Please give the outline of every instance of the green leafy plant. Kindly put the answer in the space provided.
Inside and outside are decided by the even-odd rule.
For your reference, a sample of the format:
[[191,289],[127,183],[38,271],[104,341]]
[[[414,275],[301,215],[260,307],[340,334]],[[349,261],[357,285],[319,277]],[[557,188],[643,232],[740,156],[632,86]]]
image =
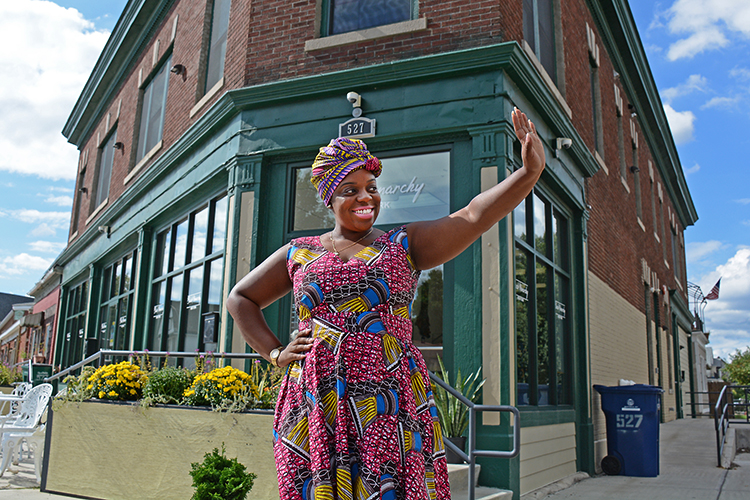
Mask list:
[[[445,437],[449,438],[462,436],[466,431],[468,425],[469,409],[456,398],[438,385],[433,385],[433,393],[440,423]],[[460,368],[455,380],[451,381],[442,359],[438,357],[440,368],[439,376],[444,381],[455,388],[461,394],[474,403],[478,403],[481,389],[485,381],[483,378],[480,382],[481,367],[474,373],[462,378]]]
[[270,409],[274,408],[278,395],[283,374],[283,370],[268,364],[262,368],[260,360],[256,360],[251,364],[250,377],[250,393],[253,399],[249,403],[249,407],[265,409]]
[[143,397],[147,404],[159,403],[164,404],[179,404],[183,397],[185,391],[192,384],[195,374],[187,369],[170,366],[166,366],[160,369],[152,371],[149,375],[148,379],[143,388]]
[[196,376],[189,388],[184,392],[185,404],[200,406],[223,406],[230,405],[235,401],[244,397],[249,393],[251,380],[248,374],[229,366],[225,366]]
[[3,362],[0,366],[0,385],[9,386],[16,382],[22,381],[22,374],[11,368]]
[[246,467],[235,458],[229,460],[225,454],[225,447],[223,442],[221,452],[216,448],[210,453],[205,453],[203,463],[192,463],[190,474],[193,480],[192,484],[195,490],[191,500],[244,500],[251,489],[257,474],[246,472]]

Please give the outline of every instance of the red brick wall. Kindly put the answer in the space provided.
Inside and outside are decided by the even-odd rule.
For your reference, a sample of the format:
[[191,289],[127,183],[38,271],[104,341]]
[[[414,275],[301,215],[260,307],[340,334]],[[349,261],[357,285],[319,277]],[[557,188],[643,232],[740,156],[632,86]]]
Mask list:
[[[233,0],[231,10],[223,88],[211,101],[217,100],[226,90],[252,85],[515,40],[521,42],[523,34],[522,0],[506,1],[420,0],[419,15],[428,19],[428,30],[305,53],[304,42],[315,37],[316,0],[252,2],[248,0]],[[584,0],[564,0],[560,2],[565,56],[565,98],[571,109],[574,123],[587,146],[593,153],[594,141],[589,55],[586,34],[586,23],[595,30],[600,50],[600,80],[604,137],[604,158],[610,174],[601,171],[587,181],[588,203],[592,206],[589,232],[590,270],[637,307],[643,309],[640,261],[642,257],[670,288],[674,288],[674,270],[665,267],[661,246],[653,236],[648,160],[651,156],[638,126],[644,232],[637,223],[632,174],[628,171],[629,194],[620,182],[614,90],[616,81],[613,67]],[[160,56],[167,50],[175,16],[179,18],[172,59],[173,64],[183,64],[187,69],[187,80],[170,74],[162,151],[167,150],[212,103],[207,103],[191,118],[190,111],[195,105],[202,75],[199,71],[207,3],[202,1],[184,0],[175,3],[133,67],[108,108],[113,124],[120,98],[122,106],[118,127],[118,140],[125,144],[124,152],[115,154],[109,198],[111,204],[129,186],[123,183],[130,171],[137,114],[139,70],[143,69],[144,79],[152,72],[153,45],[160,40]],[[85,230],[96,165],[97,131],[105,138],[105,114],[82,150],[90,150],[85,184],[89,195],[84,195],[78,227],[70,232]],[[626,165],[633,165],[628,118],[624,120]],[[620,86],[625,114],[629,116],[627,96]],[[667,244],[672,244],[667,222]],[[671,245],[667,254],[671,266]],[[665,192],[665,211],[669,202]],[[148,169],[147,164],[137,175]]]

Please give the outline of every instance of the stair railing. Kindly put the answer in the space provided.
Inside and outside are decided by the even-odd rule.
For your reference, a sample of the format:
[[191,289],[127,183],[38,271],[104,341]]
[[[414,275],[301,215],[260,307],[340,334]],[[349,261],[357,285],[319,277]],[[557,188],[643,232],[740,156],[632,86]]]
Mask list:
[[[454,444],[446,439],[443,440],[444,444],[455,453],[469,465],[469,482],[468,486],[469,500],[475,500],[475,473],[476,457],[511,458],[518,456],[521,442],[520,429],[520,412],[516,407],[507,405],[480,405],[474,403],[433,373],[429,372],[431,380],[456,398],[469,409],[469,420],[467,444],[468,455]],[[511,413],[513,417],[513,448],[509,451],[485,450],[476,448],[476,438],[477,412],[491,411]]]

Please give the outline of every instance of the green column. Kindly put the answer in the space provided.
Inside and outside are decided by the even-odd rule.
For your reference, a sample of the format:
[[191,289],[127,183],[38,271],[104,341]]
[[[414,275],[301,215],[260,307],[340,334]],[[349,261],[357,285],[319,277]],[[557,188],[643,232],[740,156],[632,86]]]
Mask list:
[[136,298],[133,308],[132,314],[134,319],[132,327],[132,337],[130,345],[133,350],[142,350],[147,349],[149,320],[151,316],[149,306],[151,302],[151,297],[150,275],[149,270],[153,268],[153,252],[151,252],[153,236],[153,230],[149,227],[141,227],[138,231],[138,241],[137,252],[138,254],[136,284],[137,282]]

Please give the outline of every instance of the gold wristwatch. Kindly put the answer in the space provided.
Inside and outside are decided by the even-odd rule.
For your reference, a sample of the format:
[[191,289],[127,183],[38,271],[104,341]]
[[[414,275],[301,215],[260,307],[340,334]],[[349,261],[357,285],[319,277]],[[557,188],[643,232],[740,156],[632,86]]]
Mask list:
[[271,364],[277,367],[279,366],[278,363],[278,359],[280,355],[284,348],[283,344],[282,346],[277,347],[270,351],[269,356]]

